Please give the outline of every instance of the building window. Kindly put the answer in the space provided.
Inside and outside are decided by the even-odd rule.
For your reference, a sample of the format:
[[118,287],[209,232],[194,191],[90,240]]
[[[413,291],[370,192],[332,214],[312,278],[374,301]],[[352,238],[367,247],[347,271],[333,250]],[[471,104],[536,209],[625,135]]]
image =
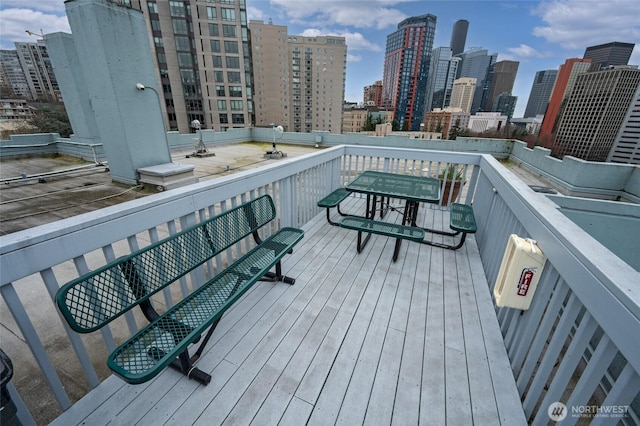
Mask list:
[[215,19],[217,19],[217,12],[215,7],[206,6],[207,13],[207,17],[212,20]]
[[157,53],[157,57],[159,65],[160,64],[166,64],[166,55],[163,53]]
[[171,17],[185,17],[185,10],[184,3],[181,1],[169,1],[170,13]]
[[152,19],[151,22],[151,26],[153,31],[155,31],[160,32],[161,30],[160,22],[158,20],[154,19]]
[[224,82],[224,72],[222,71],[214,71],[214,78],[215,82],[221,83]]
[[154,37],[154,45],[157,47],[164,47],[163,40],[163,38],[161,37]]
[[234,4],[234,1],[236,0],[220,0],[220,3],[225,4]]
[[220,41],[218,40],[210,40],[211,51],[214,52],[221,52],[220,43]]
[[227,111],[226,100],[217,100],[217,104],[218,110],[223,111]]
[[219,114],[219,122],[222,124],[227,124],[229,123],[228,114]]
[[189,38],[184,36],[176,36],[175,39],[176,49],[180,51],[190,51],[191,49],[191,43]]
[[226,54],[227,53],[238,53],[238,45],[236,41],[224,41],[224,46]]
[[235,124],[244,124],[244,114],[232,114],[232,123]]
[[154,13],[156,14],[158,13],[157,4],[155,3],[149,2],[148,4],[148,8],[150,13]]
[[174,34],[188,34],[188,28],[187,21],[182,19],[172,19],[172,23],[173,29]]
[[216,88],[216,95],[220,97],[222,97],[226,96],[226,94],[225,87],[222,85],[217,85]]
[[242,111],[243,109],[243,101],[241,100],[231,100],[230,103],[231,110],[238,111]]
[[215,55],[211,58],[213,58],[213,67],[218,68],[222,68],[223,66],[222,57],[220,56]]
[[183,83],[191,83],[195,82],[195,74],[193,70],[194,69],[180,69],[181,78]]
[[212,36],[218,36],[219,34],[218,24],[209,23],[208,25],[209,31],[209,35]]
[[239,57],[226,56],[226,64],[227,68],[234,69],[239,69],[240,67],[239,61]]
[[236,20],[235,13],[235,9],[222,8],[221,11],[221,16],[223,21],[234,21]]
[[193,63],[191,54],[189,53],[179,53],[177,54],[178,58],[178,63],[181,68],[189,68],[193,67]]
[[230,86],[229,89],[229,96],[232,97],[242,97],[242,87],[240,86]]
[[227,78],[229,83],[241,83],[241,74],[240,72],[232,71],[228,71],[227,74]]
[[223,24],[223,36],[226,37],[236,37],[237,32],[236,31],[236,26],[234,25]]

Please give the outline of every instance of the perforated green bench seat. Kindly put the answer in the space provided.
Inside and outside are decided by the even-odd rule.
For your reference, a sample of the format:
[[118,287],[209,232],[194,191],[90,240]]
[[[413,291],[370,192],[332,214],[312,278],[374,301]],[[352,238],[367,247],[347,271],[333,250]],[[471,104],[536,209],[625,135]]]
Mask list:
[[391,237],[405,239],[418,242],[423,241],[426,232],[421,228],[405,225],[391,223],[356,217],[348,217],[342,219],[339,226],[349,229],[386,236]]
[[454,237],[454,238],[460,234],[462,234],[458,243],[456,244],[448,244],[430,241],[426,242],[427,244],[448,249],[456,250],[462,247],[466,239],[467,234],[476,232],[477,228],[473,208],[469,205],[458,203],[450,203],[449,208],[450,223],[449,228],[455,232],[451,232],[436,230],[428,230],[432,233]]
[[471,206],[465,204],[455,203],[450,204],[450,227],[452,230],[464,233],[474,233],[477,231],[477,227],[473,210]]
[[320,200],[317,204],[319,207],[330,208],[338,206],[342,201],[348,197],[350,193],[344,188],[338,188]]
[[342,187],[335,190],[320,200],[318,201],[317,205],[322,208],[326,208],[326,215],[328,223],[337,227],[339,224],[331,220],[330,216],[330,212],[331,208],[337,207],[337,210],[340,215],[344,217],[352,216],[341,212],[340,207],[340,203],[346,199],[351,193]]
[[399,241],[403,239],[418,242],[424,241],[425,231],[421,228],[405,225],[391,223],[358,217],[345,217],[340,221],[340,226],[344,228],[358,231],[357,244],[357,252],[360,253],[363,247],[362,232],[381,235],[396,238],[397,240],[393,256],[393,261],[397,260],[400,246]]
[[[110,369],[129,383],[136,384],[150,380],[169,365],[189,376],[207,385],[212,377],[194,366],[219,320],[227,309],[258,281],[266,278],[293,284],[296,280],[282,275],[280,261],[303,237],[304,231],[286,226],[262,241],[257,231],[276,217],[275,206],[271,197],[264,195],[117,260],[62,286],[56,296],[57,305],[72,329],[81,333],[96,331],[136,306],[140,307],[150,323],[113,351],[107,362]],[[251,250],[199,286],[194,284],[195,290],[162,315],[158,314],[150,304],[150,297],[237,243],[252,235],[256,244]],[[190,356],[188,350],[189,345],[199,340],[208,327],[208,332],[194,355]],[[275,273],[270,271],[275,265]]]

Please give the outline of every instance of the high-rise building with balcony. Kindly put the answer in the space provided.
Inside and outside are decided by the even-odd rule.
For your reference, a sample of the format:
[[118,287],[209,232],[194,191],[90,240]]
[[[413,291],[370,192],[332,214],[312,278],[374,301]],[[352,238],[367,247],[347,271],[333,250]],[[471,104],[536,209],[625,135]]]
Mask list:
[[29,100],[33,99],[25,74],[20,64],[19,58],[16,50],[10,50],[0,50],[0,98],[7,98],[16,96]]
[[460,19],[454,24],[451,36],[450,45],[451,50],[453,55],[457,55],[463,52],[465,47],[467,33],[469,24],[468,20]]
[[572,58],[566,60],[564,64],[560,66],[557,78],[552,91],[539,134],[540,139],[543,145],[550,149],[552,142],[552,134],[556,132],[557,125],[557,121],[564,106],[564,102],[567,96],[571,93],[577,77],[580,74],[588,71],[591,64],[591,59]]
[[458,68],[457,78],[468,77],[476,79],[476,86],[471,109],[472,114],[480,111],[482,104],[483,97],[486,97],[485,92],[489,91],[489,84],[492,80],[488,78],[488,71],[494,69],[491,67],[497,60],[497,53],[489,54],[487,50],[483,49],[472,49],[458,55],[463,60]]
[[585,59],[591,59],[592,64],[590,68],[592,71],[608,67],[614,65],[627,65],[635,45],[634,43],[614,42],[613,42],[587,47],[583,57]]
[[544,70],[536,72],[525,111],[524,118],[535,117],[538,115],[544,115],[558,74],[558,70]]
[[131,7],[139,9],[144,13],[158,73],[162,109],[166,116],[167,128],[189,133],[193,120],[199,120],[203,128],[224,129],[251,126],[255,120],[254,114],[252,84],[252,72],[245,0],[222,0],[214,2],[207,0],[173,1],[143,0],[130,0]]
[[394,110],[395,119],[399,124],[401,129],[419,131],[424,115],[428,78],[437,18],[429,13],[421,16],[407,18],[398,24],[397,30],[387,36],[383,78],[383,107]]
[[559,120],[558,128],[555,141],[557,155],[571,155],[589,161],[606,161],[622,126],[625,118],[640,85],[640,71],[637,67],[627,66],[616,66],[605,70],[583,73],[578,75],[573,89],[567,99],[566,105]]
[[32,99],[42,101],[57,101],[59,97],[59,90],[58,86],[44,40],[38,40],[37,43],[27,42],[15,42],[16,51],[20,65],[24,73],[26,80]]
[[620,129],[615,139],[614,144],[607,158],[607,162],[613,162],[640,165],[640,86],[639,84]]
[[382,93],[383,89],[381,80],[377,80],[374,84],[364,87],[363,102],[365,106],[378,106],[378,107],[382,105]]
[[476,78],[464,77],[455,80],[452,89],[450,105],[451,108],[459,108],[464,112],[469,113],[471,109],[476,86]]
[[448,47],[440,47],[432,50],[430,69],[428,81],[426,103],[426,108],[425,112],[428,112],[435,108],[444,108],[450,105],[452,87],[455,79],[460,58],[452,56],[452,50]]
[[254,76],[256,121],[256,126],[268,126],[273,123],[282,125],[287,131],[302,132],[310,132],[314,130],[324,130],[340,134],[342,121],[342,103],[344,99],[347,45],[344,37],[332,36],[315,36],[287,35],[287,27],[252,20],[249,24],[251,34]]

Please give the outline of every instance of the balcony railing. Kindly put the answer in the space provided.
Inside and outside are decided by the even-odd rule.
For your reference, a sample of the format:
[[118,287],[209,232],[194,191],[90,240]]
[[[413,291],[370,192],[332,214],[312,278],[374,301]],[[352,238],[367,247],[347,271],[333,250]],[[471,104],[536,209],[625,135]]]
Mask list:
[[[65,387],[65,364],[74,363],[73,357],[59,358],[55,353],[72,348],[85,377],[88,388],[95,388],[106,373],[103,360],[90,359],[87,346],[102,344],[72,332],[60,318],[53,304],[53,297],[61,285],[77,276],[255,196],[269,193],[276,201],[279,225],[300,227],[322,211],[315,204],[324,195],[351,180],[363,170],[371,169],[418,175],[436,175],[450,163],[463,167],[467,182],[459,201],[473,204],[479,229],[475,237],[488,283],[495,282],[508,236],[513,233],[536,240],[548,259],[530,310],[522,311],[506,308],[495,308],[526,417],[536,425],[549,422],[548,407],[556,401],[563,401],[569,410],[601,410],[594,421],[607,422],[606,413],[625,411],[620,421],[637,424],[640,395],[640,293],[638,273],[613,255],[564,216],[544,196],[535,193],[489,155],[356,146],[339,146],[250,171],[240,173],[162,193],[3,237],[0,248],[1,288],[2,297],[30,350],[60,409],[67,410],[79,395],[69,395]],[[134,313],[128,313],[121,327],[105,328],[101,334],[105,355],[116,347],[115,342],[137,331]],[[55,345],[45,344],[43,337],[60,329],[61,339]],[[247,248],[239,245],[226,256],[240,256]],[[170,293],[161,295],[167,307],[175,302]],[[33,297],[47,300],[45,310],[40,302],[34,312]],[[30,417],[19,399],[22,419]],[[568,416],[565,423],[575,423],[579,417]],[[19,398],[14,388],[10,385],[13,396]],[[184,283],[182,293],[190,291]]]

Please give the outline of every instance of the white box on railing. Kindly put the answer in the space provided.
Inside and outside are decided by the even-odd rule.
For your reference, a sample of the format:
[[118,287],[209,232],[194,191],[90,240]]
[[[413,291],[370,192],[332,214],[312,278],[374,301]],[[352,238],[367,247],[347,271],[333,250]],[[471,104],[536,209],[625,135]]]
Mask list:
[[494,295],[497,307],[509,307],[524,310],[528,310],[545,263],[546,258],[534,240],[522,238],[512,233],[509,238],[494,288]]

